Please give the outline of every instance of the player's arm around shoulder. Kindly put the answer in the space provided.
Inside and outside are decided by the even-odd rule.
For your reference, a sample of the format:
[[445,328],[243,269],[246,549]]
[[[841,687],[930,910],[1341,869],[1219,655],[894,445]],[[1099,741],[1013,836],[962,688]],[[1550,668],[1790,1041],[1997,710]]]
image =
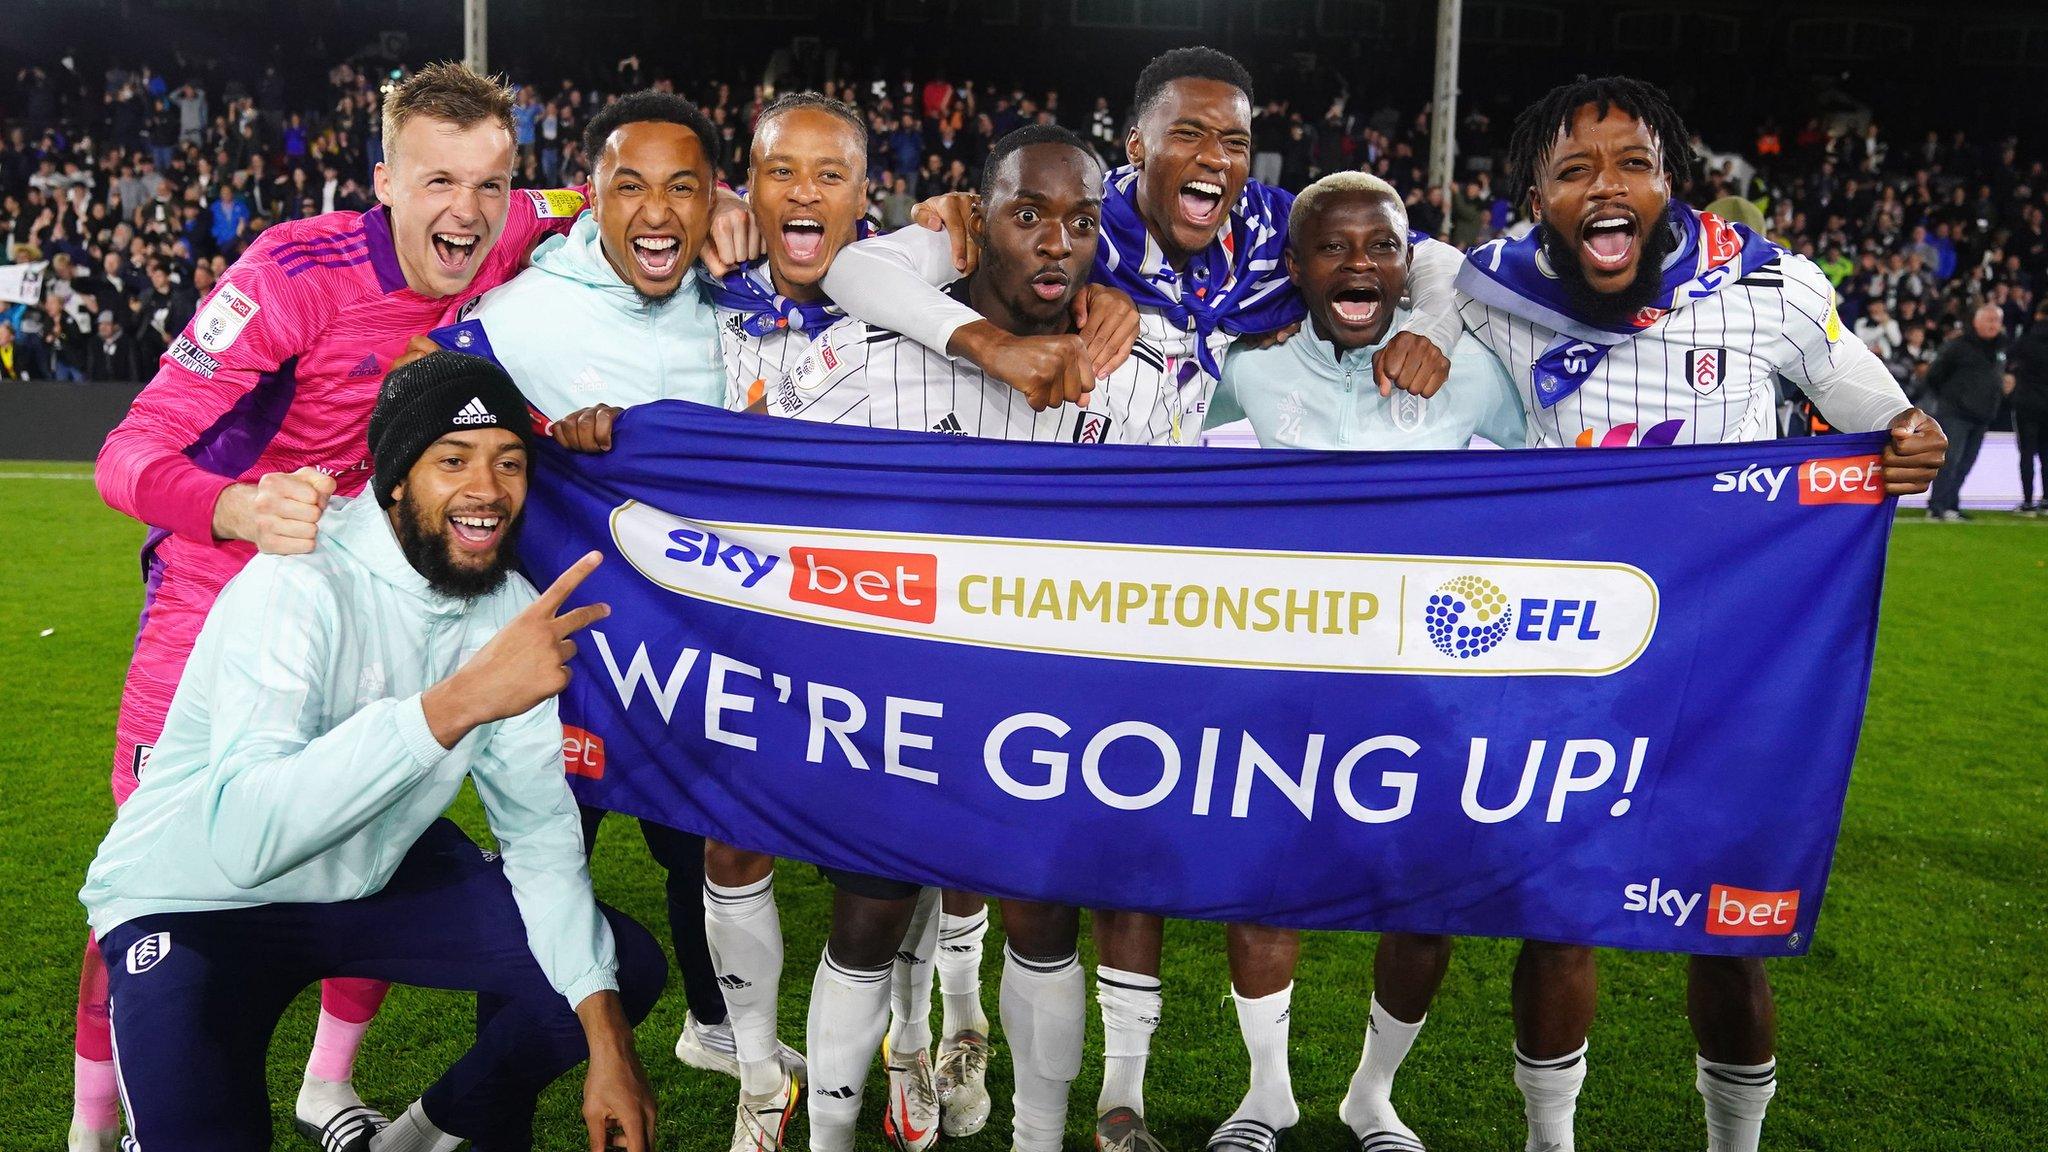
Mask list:
[[1473,413],[1475,434],[1500,448],[1518,448],[1530,445],[1526,413],[1520,393],[1501,362],[1485,344],[1468,332],[1462,335],[1453,351],[1450,372],[1444,391],[1460,406]]

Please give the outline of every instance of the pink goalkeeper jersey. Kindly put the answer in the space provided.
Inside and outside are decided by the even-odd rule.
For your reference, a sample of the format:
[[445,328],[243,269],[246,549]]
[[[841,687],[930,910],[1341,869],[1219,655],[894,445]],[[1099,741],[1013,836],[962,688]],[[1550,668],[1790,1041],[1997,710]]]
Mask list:
[[515,276],[540,238],[567,230],[584,202],[577,191],[512,191],[503,230],[465,293],[447,298],[427,298],[406,287],[384,207],[361,213],[336,212],[270,227],[236,261],[161,360],[158,371],[103,446],[96,465],[97,485],[107,504],[154,527],[143,554],[151,586],[165,576],[203,582],[216,592],[253,554],[252,544],[215,540],[211,527],[216,498],[230,484],[312,465],[336,477],[338,495],[354,496],[371,476],[365,429],[384,375],[414,335],[429,331],[456,307]]

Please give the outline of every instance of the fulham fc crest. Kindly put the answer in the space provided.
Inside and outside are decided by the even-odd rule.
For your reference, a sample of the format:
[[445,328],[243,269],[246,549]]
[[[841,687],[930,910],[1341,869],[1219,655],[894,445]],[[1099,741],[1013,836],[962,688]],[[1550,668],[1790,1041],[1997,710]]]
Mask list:
[[132,975],[139,975],[152,968],[167,956],[171,948],[171,940],[168,932],[158,932],[139,940],[132,944],[126,955],[126,971]]
[[1686,356],[1686,378],[1695,391],[1702,395],[1711,395],[1719,388],[1723,380],[1726,349],[1719,347],[1689,349]]

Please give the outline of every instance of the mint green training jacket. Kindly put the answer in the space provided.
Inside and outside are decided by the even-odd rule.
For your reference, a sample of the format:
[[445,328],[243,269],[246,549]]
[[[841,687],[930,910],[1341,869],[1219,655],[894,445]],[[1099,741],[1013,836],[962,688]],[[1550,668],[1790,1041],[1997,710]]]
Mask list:
[[146,769],[98,851],[80,896],[101,938],[124,922],[154,913],[218,911],[274,903],[339,902],[377,894],[424,831],[450,807],[466,778],[476,785],[538,965],[572,1006],[597,990],[616,990],[614,941],[592,895],[576,805],[563,777],[562,727],[552,698],[518,717],[477,727],[449,750],[434,740],[421,705],[421,692],[449,675],[536,597],[532,585],[513,573],[497,591],[467,602],[437,594],[403,556],[384,511],[369,496],[329,505],[313,553],[297,556],[258,555],[224,588],[199,634]]

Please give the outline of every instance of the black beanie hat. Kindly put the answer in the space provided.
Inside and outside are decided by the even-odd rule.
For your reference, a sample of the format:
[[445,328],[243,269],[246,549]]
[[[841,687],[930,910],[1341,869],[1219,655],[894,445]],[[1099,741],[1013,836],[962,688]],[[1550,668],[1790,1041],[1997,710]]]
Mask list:
[[381,508],[389,508],[396,502],[394,492],[426,449],[446,434],[478,428],[501,427],[515,434],[530,452],[533,441],[532,425],[524,399],[503,369],[487,359],[448,351],[438,351],[388,373],[369,421],[368,440],[374,467],[373,490]]

